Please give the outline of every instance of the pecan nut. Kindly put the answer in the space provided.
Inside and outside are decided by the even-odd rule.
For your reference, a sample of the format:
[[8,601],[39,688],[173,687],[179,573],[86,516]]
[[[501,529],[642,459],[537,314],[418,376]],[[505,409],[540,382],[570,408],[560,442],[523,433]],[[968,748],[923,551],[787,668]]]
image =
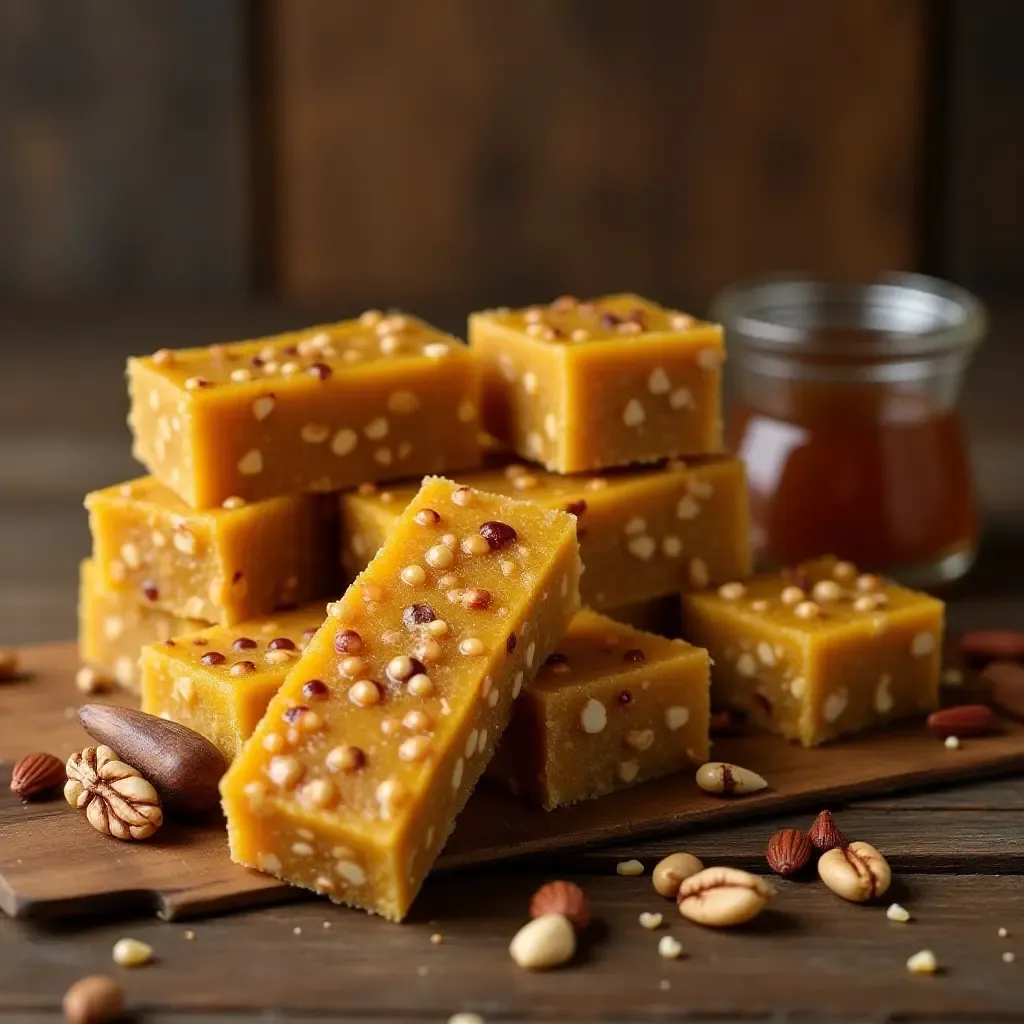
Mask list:
[[158,794],[152,785],[133,767],[120,761],[118,754],[109,747],[101,746],[88,748],[71,756],[65,764],[68,780],[64,788],[65,799],[74,808],[85,811],[90,824],[99,831],[122,840],[141,840],[152,836],[164,821]]

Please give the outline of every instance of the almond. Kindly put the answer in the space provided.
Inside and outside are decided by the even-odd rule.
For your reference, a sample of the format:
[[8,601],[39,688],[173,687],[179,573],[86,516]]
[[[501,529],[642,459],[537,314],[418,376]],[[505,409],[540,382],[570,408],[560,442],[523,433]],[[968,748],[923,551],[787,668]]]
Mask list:
[[553,881],[542,886],[533,896],[530,906],[530,914],[533,919],[552,914],[560,914],[570,921],[577,933],[582,932],[590,922],[590,910],[587,898],[579,886],[567,881]]
[[1024,660],[1024,633],[1007,630],[979,630],[965,634],[960,640],[959,648],[962,655],[969,660],[982,663],[995,660]]
[[824,809],[817,817],[808,833],[808,837],[813,846],[820,851],[825,852],[833,849],[844,848],[848,845],[845,835],[837,826],[830,811]]
[[981,679],[988,684],[990,700],[1000,709],[1013,717],[1024,720],[1024,665],[1009,661],[996,661],[989,664],[981,674]]
[[809,862],[812,852],[812,845],[808,835],[797,829],[789,828],[775,832],[768,842],[766,849],[766,860],[773,871],[785,877],[796,874]]
[[992,730],[994,717],[991,709],[983,705],[960,705],[933,712],[926,720],[928,728],[941,739],[950,736],[962,737],[982,735]]
[[120,986],[111,978],[97,975],[83,978],[74,983],[67,991],[62,1001],[66,1024],[103,1024],[121,1016],[124,1004],[124,998]]
[[63,761],[50,753],[36,752],[24,756],[17,761],[13,769],[10,787],[12,792],[22,800],[30,800],[50,794],[65,782],[65,767]]

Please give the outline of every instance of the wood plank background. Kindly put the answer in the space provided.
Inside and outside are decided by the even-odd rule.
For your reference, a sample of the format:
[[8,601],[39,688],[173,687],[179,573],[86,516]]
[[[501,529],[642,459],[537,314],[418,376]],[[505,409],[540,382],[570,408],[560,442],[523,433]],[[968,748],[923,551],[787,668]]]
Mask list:
[[373,0],[147,0],[5,0],[0,12],[0,302],[264,297],[356,307],[400,303],[442,316],[490,303],[527,301],[567,290],[585,293],[628,286],[698,309],[723,283],[763,270],[790,266],[853,276],[885,268],[924,268],[961,279],[989,296],[1014,288],[1024,270],[1024,226],[1018,197],[1024,189],[1024,70],[1017,51],[1024,11],[1018,0],[629,0]]

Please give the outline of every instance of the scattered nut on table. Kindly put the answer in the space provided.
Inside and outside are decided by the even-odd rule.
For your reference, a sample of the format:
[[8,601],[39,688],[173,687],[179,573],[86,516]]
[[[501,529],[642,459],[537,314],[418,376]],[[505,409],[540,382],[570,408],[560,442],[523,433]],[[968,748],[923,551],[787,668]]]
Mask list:
[[5,648],[0,648],[0,682],[9,681],[15,679],[18,675],[20,664],[18,655],[16,651]]
[[64,763],[54,755],[42,752],[36,752],[25,755],[16,762],[12,771],[10,790],[22,800],[38,799],[52,793],[64,783],[65,779]]
[[706,792],[726,797],[750,794],[767,788],[768,784],[764,778],[749,769],[723,762],[708,762],[701,766],[696,773],[696,780],[699,787]]
[[648,930],[655,930],[661,927],[663,920],[663,914],[656,912],[641,912],[638,917],[639,923],[642,927]]
[[676,852],[665,857],[655,866],[652,876],[652,882],[655,889],[661,896],[670,899],[675,899],[682,881],[704,870],[704,864],[695,856],[686,852]]
[[64,788],[65,799],[73,808],[86,811],[87,820],[99,831],[122,840],[143,840],[154,834],[164,821],[157,791],[131,766],[121,762],[116,752],[105,746],[87,748],[71,756],[66,765],[68,780]]
[[664,959],[678,959],[684,954],[684,948],[680,942],[670,935],[665,935],[659,940],[658,947],[658,953]]
[[616,873],[622,876],[638,876],[643,874],[644,870],[643,864],[639,860],[633,859],[623,861],[616,863]]
[[837,895],[852,902],[865,902],[883,895],[890,887],[892,876],[890,866],[878,850],[866,842],[856,841],[843,848],[836,848],[823,854],[818,863],[819,876],[829,889]]
[[576,933],[570,921],[561,914],[548,914],[532,920],[517,932],[510,944],[509,951],[514,962],[520,967],[527,970],[544,970],[559,966],[571,960],[576,950]]
[[63,999],[63,1011],[67,1024],[105,1024],[121,1015],[124,1007],[123,993],[119,985],[112,979],[105,976],[95,975],[85,977],[75,982],[66,992]]
[[808,837],[815,848],[822,852],[844,847],[848,845],[848,841],[844,833],[838,828],[830,811],[824,809],[817,816],[808,833]]
[[808,864],[812,853],[812,845],[808,835],[797,829],[790,828],[777,831],[770,838],[766,847],[766,860],[773,871],[785,877],[796,874]]
[[550,914],[560,914],[569,920],[577,932],[582,932],[590,922],[590,908],[586,895],[578,885],[565,881],[554,881],[541,886],[530,900],[530,917],[537,918]]
[[77,672],[75,678],[76,688],[82,693],[91,695],[108,692],[114,688],[115,684],[113,679],[91,666],[82,666]]
[[886,916],[888,920],[900,923],[905,923],[910,921],[910,915],[908,911],[898,903],[893,903],[886,909]]
[[711,927],[726,927],[744,923],[759,915],[774,894],[774,890],[768,882],[748,872],[728,867],[711,867],[683,881],[679,888],[677,899],[679,912],[689,920]]
[[939,969],[938,961],[934,953],[930,950],[925,949],[918,952],[911,956],[906,962],[907,970],[915,974],[935,974]]
[[142,941],[129,937],[117,940],[112,951],[112,959],[121,967],[135,967],[144,965],[152,959],[153,951],[152,947]]

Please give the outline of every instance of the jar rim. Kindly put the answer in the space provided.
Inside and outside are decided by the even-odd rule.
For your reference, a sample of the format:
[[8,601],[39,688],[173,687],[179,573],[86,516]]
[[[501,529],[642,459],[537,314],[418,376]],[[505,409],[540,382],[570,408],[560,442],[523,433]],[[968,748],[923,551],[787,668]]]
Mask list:
[[[984,304],[966,289],[935,277],[917,273],[889,272],[864,281],[819,278],[795,271],[766,275],[730,285],[715,295],[710,308],[711,318],[724,324],[730,343],[792,356],[829,354],[871,361],[903,360],[956,353],[968,354],[983,339],[989,321]],[[822,330],[828,328],[855,328],[857,337],[823,337]]]

